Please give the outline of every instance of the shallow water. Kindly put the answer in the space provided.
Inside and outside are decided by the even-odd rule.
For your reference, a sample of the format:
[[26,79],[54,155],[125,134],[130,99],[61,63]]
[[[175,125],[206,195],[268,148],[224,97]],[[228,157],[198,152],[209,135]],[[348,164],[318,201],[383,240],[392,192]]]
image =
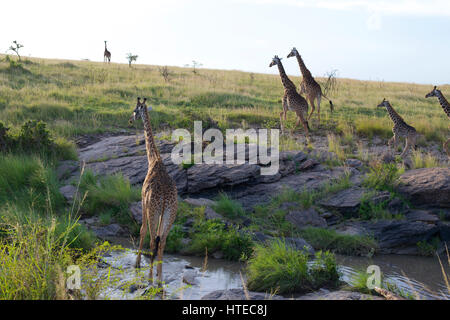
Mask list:
[[[437,258],[400,255],[378,255],[372,258],[336,255],[343,281],[351,284],[353,275],[360,271],[366,270],[369,265],[375,265],[379,266],[385,280],[395,285],[400,289],[418,299],[450,299],[444,280],[439,262]],[[174,299],[199,299],[211,291],[237,288],[242,288],[241,272],[243,277],[245,277],[242,263],[210,258],[206,260],[200,257],[165,254],[163,264],[163,280],[166,286],[165,298]],[[148,287],[148,273],[149,261],[147,257],[143,256],[140,270],[135,270],[134,265],[137,251],[130,249],[114,252],[103,258],[109,267],[99,269],[100,274],[110,273],[116,276],[116,282],[103,292],[101,297],[115,299],[134,299],[140,297]],[[182,281],[183,275],[186,271],[196,273],[196,284],[189,286]],[[130,293],[128,287],[136,281],[136,277],[141,278],[137,282],[144,284]],[[442,261],[447,274],[450,274],[450,268],[445,257]],[[156,269],[153,274],[156,276]],[[122,245],[127,245],[123,241]]]

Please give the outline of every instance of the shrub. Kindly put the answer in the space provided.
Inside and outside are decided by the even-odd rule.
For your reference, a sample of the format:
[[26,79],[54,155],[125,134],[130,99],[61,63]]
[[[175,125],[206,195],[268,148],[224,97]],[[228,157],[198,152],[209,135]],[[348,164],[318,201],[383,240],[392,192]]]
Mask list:
[[22,125],[20,133],[18,138],[18,142],[20,146],[23,151],[32,151],[36,152],[45,151],[49,152],[54,145],[53,139],[52,141],[49,131],[46,129],[46,125],[43,121],[29,120]]
[[238,202],[229,198],[227,194],[223,193],[220,193],[220,194],[217,200],[216,199],[216,204],[213,208],[216,212],[221,214],[226,217],[230,219],[235,219],[243,216],[245,212],[241,204]]
[[339,280],[339,277],[334,256],[328,252],[324,253],[319,252],[315,255],[316,260],[312,262],[311,267],[308,267],[310,260],[307,253],[295,249],[286,245],[284,241],[280,240],[275,240],[266,245],[256,245],[252,256],[249,260],[247,266],[247,285],[249,290],[260,291],[286,293],[312,291],[324,286],[335,287]]
[[372,254],[377,250],[378,246],[375,240],[365,236],[339,234],[334,230],[310,227],[303,229],[300,233],[301,237],[305,239],[309,243],[317,250],[328,250],[335,253],[353,255],[365,255]]
[[364,186],[377,190],[387,190],[393,192],[396,183],[403,170],[398,168],[395,164],[389,164],[377,163],[372,167],[370,168],[370,172],[367,174],[363,183]]

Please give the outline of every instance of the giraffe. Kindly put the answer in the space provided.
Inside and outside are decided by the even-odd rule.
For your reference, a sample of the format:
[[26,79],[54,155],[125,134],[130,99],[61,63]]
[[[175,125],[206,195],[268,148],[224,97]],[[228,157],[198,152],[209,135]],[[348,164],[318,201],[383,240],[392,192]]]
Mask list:
[[416,129],[406,123],[403,119],[393,108],[389,102],[384,97],[383,101],[376,107],[385,107],[387,110],[390,117],[394,124],[394,126],[392,130],[394,135],[388,142],[389,148],[393,144],[395,151],[399,137],[404,137],[406,140],[405,147],[403,151],[400,156],[403,158],[407,152],[411,148],[415,148],[415,144],[417,135]]
[[282,83],[284,87],[283,104],[283,110],[280,114],[280,122],[282,125],[282,119],[284,115],[284,120],[286,120],[286,114],[288,109],[295,112],[297,116],[297,121],[295,127],[301,122],[304,128],[307,139],[309,139],[309,130],[310,130],[308,122],[305,117],[308,115],[308,104],[306,100],[298,93],[296,87],[286,74],[280,58],[276,54],[269,65],[271,67],[277,64],[280,75]]
[[[435,86],[434,86],[433,90],[427,94],[426,94],[425,98],[433,97],[437,97],[441,106],[448,117],[450,118],[450,105],[449,103],[440,90]],[[443,144],[443,148],[446,152],[449,157],[450,155],[450,150],[449,146],[450,142],[450,138]]]
[[147,227],[150,233],[150,240],[151,260],[149,277],[151,282],[153,282],[153,263],[155,258],[158,258],[157,272],[158,284],[161,285],[162,275],[162,259],[167,237],[177,214],[177,189],[173,180],[168,174],[155,143],[149,118],[148,110],[152,107],[147,108],[145,97],[142,103],[138,96],[136,107],[130,119],[130,124],[141,117],[144,125],[145,140],[148,162],[148,171],[142,187],[142,223],[140,231],[140,240],[139,249],[135,265],[136,269],[140,267],[141,255],[144,239],[147,233]]
[[300,84],[300,93],[305,94],[308,101],[311,106],[311,112],[308,118],[309,121],[315,109],[314,101],[317,99],[317,108],[318,120],[320,124],[320,110],[321,98],[323,97],[328,100],[330,104],[330,109],[333,113],[334,107],[332,101],[323,94],[320,86],[315,80],[311,74],[312,73],[308,70],[296,48],[294,47],[288,55],[288,58],[295,56],[297,58],[303,78]]
[[104,41],[105,45],[104,56],[104,62],[106,62],[110,63],[111,59],[111,52],[107,50],[107,41]]

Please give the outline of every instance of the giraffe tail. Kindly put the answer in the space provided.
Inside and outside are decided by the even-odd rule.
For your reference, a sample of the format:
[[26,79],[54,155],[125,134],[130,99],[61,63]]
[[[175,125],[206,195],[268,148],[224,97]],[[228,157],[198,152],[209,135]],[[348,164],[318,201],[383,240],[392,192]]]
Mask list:
[[334,106],[332,102],[329,98],[322,94],[322,98],[323,97],[329,101],[330,105],[330,111],[333,112],[334,110]]
[[155,240],[155,247],[152,254],[151,260],[153,263],[153,261],[157,254],[159,247],[160,240],[160,236],[157,236]]

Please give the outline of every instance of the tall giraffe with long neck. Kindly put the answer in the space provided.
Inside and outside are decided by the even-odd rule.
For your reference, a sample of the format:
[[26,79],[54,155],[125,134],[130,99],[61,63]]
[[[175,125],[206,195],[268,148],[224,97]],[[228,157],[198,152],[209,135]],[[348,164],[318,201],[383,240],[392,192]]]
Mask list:
[[107,46],[107,41],[104,41],[105,45],[104,54],[104,62],[106,62],[110,63],[111,59],[111,53],[112,52],[108,51]]
[[289,58],[295,56],[296,56],[303,78],[300,84],[300,93],[305,95],[311,106],[311,112],[308,118],[309,121],[315,109],[315,100],[317,100],[317,108],[318,120],[320,124],[320,110],[321,98],[323,97],[328,100],[330,104],[331,113],[334,109],[332,101],[324,95],[320,86],[315,80],[310,72],[307,68],[302,58],[295,47],[291,51],[287,57]]
[[278,56],[274,56],[269,66],[270,67],[277,65],[282,83],[284,88],[283,103],[283,110],[280,114],[280,122],[283,129],[282,121],[283,115],[286,121],[286,114],[288,109],[295,112],[297,116],[297,121],[295,127],[301,122],[304,128],[307,139],[309,139],[309,126],[308,122],[306,118],[308,114],[308,104],[306,100],[298,93],[296,87],[292,81],[288,77],[281,62],[281,60]]
[[143,122],[148,163],[148,171],[142,187],[142,223],[140,231],[140,244],[135,266],[140,267],[141,256],[144,240],[148,230],[150,234],[150,239],[151,261],[149,279],[153,282],[153,265],[155,257],[158,261],[157,270],[158,283],[160,286],[162,279],[162,259],[167,237],[177,214],[177,190],[175,182],[168,174],[155,143],[150,122],[145,97],[142,103],[138,97],[136,107],[130,119],[130,123],[140,118]]
[[[450,118],[450,105],[449,103],[440,90],[435,86],[434,86],[433,90],[426,95],[425,98],[433,97],[437,97],[440,104],[442,108],[448,117]],[[449,157],[450,155],[450,150],[449,146],[450,142],[450,138],[443,144],[443,148],[446,152]]]
[[417,137],[417,133],[415,128],[407,124],[403,119],[394,109],[389,102],[385,99],[376,107],[385,107],[390,117],[394,124],[392,131],[393,131],[394,136],[389,140],[388,144],[390,147],[393,143],[394,151],[395,151],[399,137],[404,137],[406,140],[405,147],[403,151],[400,156],[403,158],[406,154],[409,149],[415,147],[416,137]]

